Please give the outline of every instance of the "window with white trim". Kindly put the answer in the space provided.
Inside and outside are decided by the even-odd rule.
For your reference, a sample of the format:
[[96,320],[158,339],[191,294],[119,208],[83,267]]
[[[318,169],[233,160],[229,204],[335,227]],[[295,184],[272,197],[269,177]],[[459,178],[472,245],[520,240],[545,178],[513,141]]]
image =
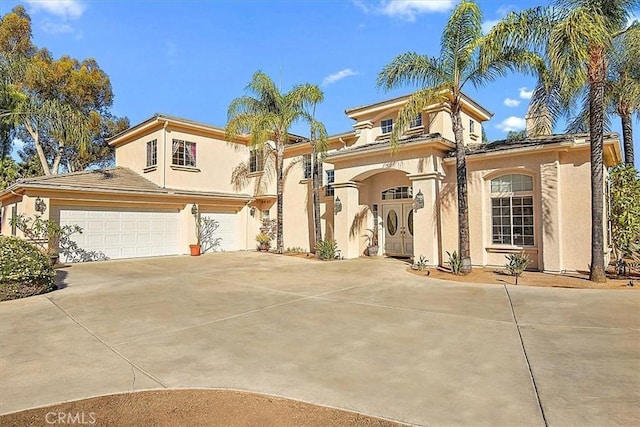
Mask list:
[[471,119],[469,123],[469,132],[473,134],[475,131],[475,124],[474,120]]
[[312,169],[311,154],[304,154],[303,157],[303,168],[304,176],[303,174],[304,179],[308,179],[312,178]]
[[335,181],[335,170],[331,169],[330,170],[326,170],[326,180],[325,195],[328,196],[333,196],[335,191],[334,192],[334,188],[332,185]]
[[409,127],[411,128],[420,127],[422,126],[422,115],[423,114],[419,113],[414,120],[412,120]]
[[381,120],[380,124],[381,130],[383,134],[389,133],[392,131],[393,127],[393,119],[389,118],[391,119],[387,119]]
[[147,142],[146,147],[146,167],[156,166],[157,164],[157,140],[155,139]]
[[381,195],[382,200],[410,199],[413,197],[413,191],[412,187],[406,186],[398,187],[388,189],[382,192]]
[[249,172],[252,173],[259,172],[263,171],[264,167],[264,163],[262,154],[261,150],[254,149],[250,150],[249,168]]
[[196,167],[196,143],[181,140],[173,139],[172,144],[172,164],[178,166]]
[[531,176],[519,174],[507,174],[491,180],[491,210],[492,232],[492,243],[520,246],[534,246],[534,217],[533,192],[533,180]]

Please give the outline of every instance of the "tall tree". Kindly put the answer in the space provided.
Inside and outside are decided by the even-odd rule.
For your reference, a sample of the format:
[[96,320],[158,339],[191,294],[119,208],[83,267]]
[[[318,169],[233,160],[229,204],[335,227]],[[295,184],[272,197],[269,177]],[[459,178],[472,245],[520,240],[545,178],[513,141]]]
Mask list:
[[399,111],[397,121],[393,128],[390,141],[393,148],[397,147],[401,136],[415,117],[430,105],[442,103],[447,106],[451,118],[456,147],[456,173],[459,239],[458,243],[462,266],[461,271],[464,275],[472,270],[470,251],[466,156],[461,114],[462,102],[462,89],[467,84],[479,87],[504,75],[509,71],[528,71],[530,67],[539,66],[540,58],[521,48],[494,49],[493,40],[482,35],[482,15],[476,3],[471,1],[462,1],[456,6],[445,27],[441,39],[441,49],[439,57],[431,57],[410,52],[399,55],[378,74],[377,85],[387,90],[407,85],[414,85],[420,88],[409,97],[407,102]]
[[625,163],[634,166],[634,155],[632,117],[635,111],[640,119],[640,25],[637,21],[634,25],[621,35],[618,40],[614,40],[614,44],[609,63],[609,71],[605,89],[606,102],[609,111],[619,116],[621,121]]
[[261,147],[270,139],[275,143],[276,161],[277,208],[277,251],[282,252],[284,246],[283,239],[283,200],[284,178],[284,149],[289,140],[289,130],[292,124],[303,117],[303,106],[308,100],[306,90],[302,86],[294,87],[290,92],[282,93],[269,76],[259,70],[253,76],[246,89],[251,95],[246,95],[233,100],[228,109],[228,119],[226,127],[226,140],[233,141],[239,134],[250,134],[250,144],[255,147]]
[[[491,30],[490,35],[503,41],[503,47],[526,47],[536,49],[545,55],[549,68],[549,78],[545,78],[547,88],[555,87],[563,105],[578,97],[586,86],[588,92],[591,175],[591,237],[592,245],[590,280],[597,282],[606,282],[604,258],[605,251],[604,244],[603,215],[604,187],[603,136],[605,116],[605,91],[608,61],[610,60],[614,41],[628,30],[625,26],[632,10],[640,4],[639,0],[558,0],[551,8],[539,7],[509,14]],[[558,112],[552,108],[551,113]]]
[[[31,41],[31,23],[28,15],[20,5],[0,20],[0,68],[7,71],[0,86],[1,118],[9,121],[0,122],[0,130],[3,136],[22,129],[26,145],[33,144],[44,174],[57,174],[62,165],[73,168],[75,159],[86,158],[75,163],[86,164],[88,159],[97,159],[96,163],[100,163],[98,157],[103,156],[107,159],[113,154],[104,143],[104,129],[118,130],[124,122],[108,114],[113,101],[113,95],[109,78],[94,59],[77,60],[66,55],[55,60],[46,48],[37,50]],[[3,139],[3,151],[11,144]],[[13,126],[8,133],[1,126]]]
[[[318,86],[308,84],[300,87],[305,93],[306,102],[304,116],[310,127],[310,143],[312,150],[311,156],[312,178],[312,199],[315,241],[316,244],[323,240],[322,235],[320,207],[320,189],[321,177],[320,177],[322,161],[321,157],[327,150],[327,144],[328,142],[326,130],[323,124],[315,119],[316,105],[324,100],[324,95]],[[315,244],[311,251],[315,253]]]
[[[607,65],[607,76],[605,82],[605,104],[604,129],[608,131],[612,128],[609,116],[619,116],[621,124],[625,164],[634,165],[633,129],[632,117],[635,113],[640,119],[640,62],[638,58],[640,54],[640,35],[640,26],[637,22],[614,41]],[[585,87],[582,97],[581,108],[568,124],[567,131],[572,132],[589,132],[589,101],[588,92]]]

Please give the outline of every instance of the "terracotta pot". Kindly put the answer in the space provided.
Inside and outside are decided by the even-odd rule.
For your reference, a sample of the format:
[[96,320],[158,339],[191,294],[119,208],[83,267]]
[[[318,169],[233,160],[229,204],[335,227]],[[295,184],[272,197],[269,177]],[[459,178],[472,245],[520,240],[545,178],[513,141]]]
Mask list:
[[190,252],[191,256],[199,256],[200,254],[201,247],[197,244],[192,244],[194,245],[189,245],[190,249]]
[[268,252],[270,248],[270,244],[268,243],[260,243],[258,246],[258,250],[264,252]]

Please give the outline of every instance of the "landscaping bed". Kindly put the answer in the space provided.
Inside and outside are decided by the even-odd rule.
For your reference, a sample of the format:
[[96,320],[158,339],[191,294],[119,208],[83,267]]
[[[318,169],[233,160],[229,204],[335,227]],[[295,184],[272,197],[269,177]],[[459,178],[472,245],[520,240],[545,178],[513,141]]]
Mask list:
[[[607,289],[636,290],[640,289],[640,276],[636,273],[626,278],[618,278],[610,272],[606,283],[595,283],[590,281],[588,272],[578,272],[559,274],[525,271],[518,281],[518,286],[532,286],[589,289]],[[515,285],[515,278],[503,269],[497,268],[482,268],[474,267],[471,273],[467,275],[455,275],[442,268],[430,268],[424,271],[414,270],[407,266],[407,271],[417,275],[424,276],[428,273],[429,278],[462,282],[504,285],[504,284]],[[630,280],[635,286],[629,286]]]
[[34,426],[68,424],[100,426],[221,426],[315,426],[390,427],[402,424],[350,412],[287,399],[252,393],[222,390],[160,390],[104,396],[65,403],[0,416],[0,426]]

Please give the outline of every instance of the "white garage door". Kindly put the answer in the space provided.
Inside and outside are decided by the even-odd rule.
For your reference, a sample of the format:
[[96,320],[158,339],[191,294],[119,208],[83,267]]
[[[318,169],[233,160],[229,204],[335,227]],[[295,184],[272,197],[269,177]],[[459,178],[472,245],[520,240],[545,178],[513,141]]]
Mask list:
[[177,211],[118,210],[98,208],[92,209],[60,208],[60,225],[79,225],[83,230],[82,234],[74,234],[72,237],[79,247],[86,251],[102,252],[110,259],[143,257],[148,256],[173,255],[178,253],[177,235],[178,215]]
[[203,245],[204,252],[223,251],[230,251],[239,250],[238,241],[237,214],[231,213],[208,213],[202,215],[203,218],[212,219],[218,222],[219,226],[212,236],[214,240],[218,239],[218,245],[212,248],[208,245]]

